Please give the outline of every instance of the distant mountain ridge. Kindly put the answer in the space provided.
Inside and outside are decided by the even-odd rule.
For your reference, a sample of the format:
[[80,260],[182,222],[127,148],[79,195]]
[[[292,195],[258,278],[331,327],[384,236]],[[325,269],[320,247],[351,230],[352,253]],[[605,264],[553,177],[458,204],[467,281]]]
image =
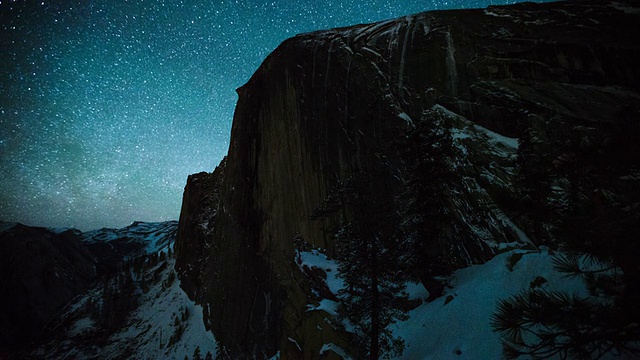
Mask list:
[[45,324],[52,320],[57,312],[76,296],[84,292],[97,281],[116,272],[118,267],[123,261],[144,255],[166,251],[173,244],[177,227],[176,220],[158,223],[135,222],[130,226],[120,229],[101,229],[83,233],[76,229],[56,229],[26,226],[18,223],[2,223],[0,234],[0,285],[4,295],[0,299],[0,307],[10,310],[0,313],[0,353],[23,346],[37,337]]

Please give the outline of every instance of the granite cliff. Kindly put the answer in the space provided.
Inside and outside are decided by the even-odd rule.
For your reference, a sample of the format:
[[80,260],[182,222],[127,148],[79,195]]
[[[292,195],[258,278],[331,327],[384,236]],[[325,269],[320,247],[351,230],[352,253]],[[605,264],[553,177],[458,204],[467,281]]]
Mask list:
[[[334,251],[334,234],[342,213],[319,218],[313,214],[336,186],[356,174],[365,174],[378,195],[400,214],[407,203],[401,196],[412,171],[402,149],[408,145],[407,133],[419,123],[438,123],[449,131],[455,150],[450,160],[454,173],[447,181],[445,201],[449,216],[440,241],[431,247],[432,254],[455,269],[487,261],[505,247],[530,247],[555,244],[554,234],[566,215],[566,201],[580,198],[595,202],[615,198],[635,209],[637,199],[640,84],[639,8],[634,3],[592,0],[539,4],[528,3],[483,9],[428,12],[377,23],[299,35],[282,43],[264,62],[245,86],[239,88],[228,156],[212,174],[202,173],[188,177],[176,244],[177,270],[189,295],[204,306],[205,325],[212,330],[227,356],[267,358],[279,352],[283,358],[319,358],[322,345],[330,343],[349,348],[348,334],[338,326],[326,326],[328,314],[307,311],[307,304],[318,297],[312,288],[313,271],[301,271],[295,261],[296,244]],[[535,165],[549,186],[541,193],[526,190],[521,179],[532,166],[521,164],[529,152],[535,153]],[[609,195],[599,195],[602,188],[612,189]]]

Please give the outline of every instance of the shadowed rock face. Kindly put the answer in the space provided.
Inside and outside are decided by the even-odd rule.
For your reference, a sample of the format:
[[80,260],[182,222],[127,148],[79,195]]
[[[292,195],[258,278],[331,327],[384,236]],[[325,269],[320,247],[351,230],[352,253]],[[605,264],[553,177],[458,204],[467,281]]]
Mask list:
[[[185,191],[177,244],[178,266],[188,291],[206,306],[205,320],[231,357],[268,357],[279,351],[290,358],[317,358],[322,343],[346,343],[337,330],[318,330],[324,318],[308,314],[305,308],[310,292],[294,262],[294,238],[300,238],[314,246],[333,250],[333,230],[340,220],[337,215],[314,221],[311,215],[333,186],[357,172],[373,174],[371,183],[392,200],[403,189],[403,164],[392,144],[429,108],[443,114],[455,130],[460,153],[455,161],[459,178],[450,184],[449,208],[456,218],[448,226],[446,243],[439,246],[442,255],[458,268],[492,258],[501,243],[546,242],[540,230],[530,223],[513,224],[508,209],[501,209],[501,200],[513,195],[515,140],[525,127],[545,128],[551,145],[561,143],[561,137],[577,127],[620,127],[619,119],[631,116],[637,123],[640,83],[639,10],[624,2],[582,1],[547,4],[524,4],[483,9],[423,13],[374,24],[303,34],[283,42],[264,62],[247,84],[240,88],[225,170],[196,176],[211,185],[199,186],[191,176]],[[204,270],[197,282],[189,272],[196,264]],[[561,150],[550,145],[552,154],[562,155]],[[215,201],[201,201],[203,197],[215,195]],[[295,339],[301,350],[288,339]]]
[[1,341],[0,346],[15,347],[35,338],[52,315],[80,292],[85,290],[96,275],[95,260],[88,248],[79,241],[80,232],[69,230],[58,235],[44,228],[33,228],[18,224],[0,233],[0,284],[3,294],[0,298],[0,306],[4,309],[0,318]]

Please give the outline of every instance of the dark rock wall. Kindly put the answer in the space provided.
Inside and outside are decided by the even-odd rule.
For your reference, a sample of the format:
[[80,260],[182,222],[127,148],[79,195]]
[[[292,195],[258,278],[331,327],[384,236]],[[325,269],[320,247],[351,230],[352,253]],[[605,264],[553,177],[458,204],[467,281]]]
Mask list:
[[[294,262],[294,238],[301,238],[314,246],[332,249],[332,230],[339,221],[338,215],[315,221],[310,216],[332,187],[355,172],[371,173],[374,187],[396,195],[402,186],[402,170],[391,144],[427,109],[438,104],[452,121],[470,128],[475,124],[505,136],[518,137],[522,128],[536,121],[569,129],[576,125],[613,123],[621,108],[638,107],[640,76],[639,17],[630,4],[615,6],[605,0],[543,4],[523,4],[485,9],[422,13],[380,23],[304,34],[286,41],[268,57],[247,84],[238,90],[239,99],[234,118],[230,147],[223,173],[196,176],[209,184],[220,181],[215,188],[196,185],[192,177],[187,184],[176,247],[186,289],[206,306],[206,321],[231,357],[268,357],[280,350],[283,356],[314,358],[325,339],[340,343],[339,331],[329,335],[316,329],[321,320],[305,313],[308,291]],[[493,205],[490,196],[478,197],[465,184],[482,183],[480,173],[494,173],[509,166],[497,164],[481,146],[460,158],[463,180],[452,197],[453,210],[459,215],[448,238],[461,266],[490,259],[495,250],[487,243],[519,240],[511,226],[488,219],[487,208]],[[207,222],[208,233],[195,229],[202,224],[200,200],[217,190],[214,222]],[[512,184],[507,170],[502,186],[485,181],[486,192],[508,191]],[[197,282],[187,271],[196,265],[205,267]],[[300,353],[288,338],[294,338],[303,349]],[[486,229],[484,238],[476,228]]]

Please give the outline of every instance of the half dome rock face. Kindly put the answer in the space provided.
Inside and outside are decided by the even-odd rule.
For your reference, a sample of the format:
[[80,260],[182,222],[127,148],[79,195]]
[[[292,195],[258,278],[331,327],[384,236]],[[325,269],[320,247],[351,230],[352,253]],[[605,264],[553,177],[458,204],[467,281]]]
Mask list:
[[[315,295],[295,260],[296,243],[335,252],[335,235],[341,221],[354,215],[355,205],[335,199],[352,179],[361,179],[369,204],[389,228],[403,228],[415,204],[426,199],[439,205],[433,220],[438,236],[422,249],[430,260],[428,277],[441,275],[472,264],[485,262],[506,247],[534,247],[555,242],[554,231],[563,220],[566,199],[577,196],[575,183],[587,184],[590,174],[562,170],[583,163],[585,169],[617,157],[622,168],[638,162],[640,63],[640,12],[630,2],[582,1],[422,13],[384,22],[299,35],[282,43],[264,62],[247,84],[238,89],[239,99],[235,113],[228,157],[213,174],[192,175],[186,188],[176,245],[177,265],[185,289],[205,307],[205,324],[212,329],[224,352],[232,358],[281,356],[289,358],[318,358],[324,343],[349,348],[348,335],[319,312],[308,312],[306,304]],[[550,190],[537,193],[520,180],[528,169],[544,176]],[[625,180],[615,180],[621,192],[629,188]],[[597,155],[587,156],[587,149],[598,148]]]

